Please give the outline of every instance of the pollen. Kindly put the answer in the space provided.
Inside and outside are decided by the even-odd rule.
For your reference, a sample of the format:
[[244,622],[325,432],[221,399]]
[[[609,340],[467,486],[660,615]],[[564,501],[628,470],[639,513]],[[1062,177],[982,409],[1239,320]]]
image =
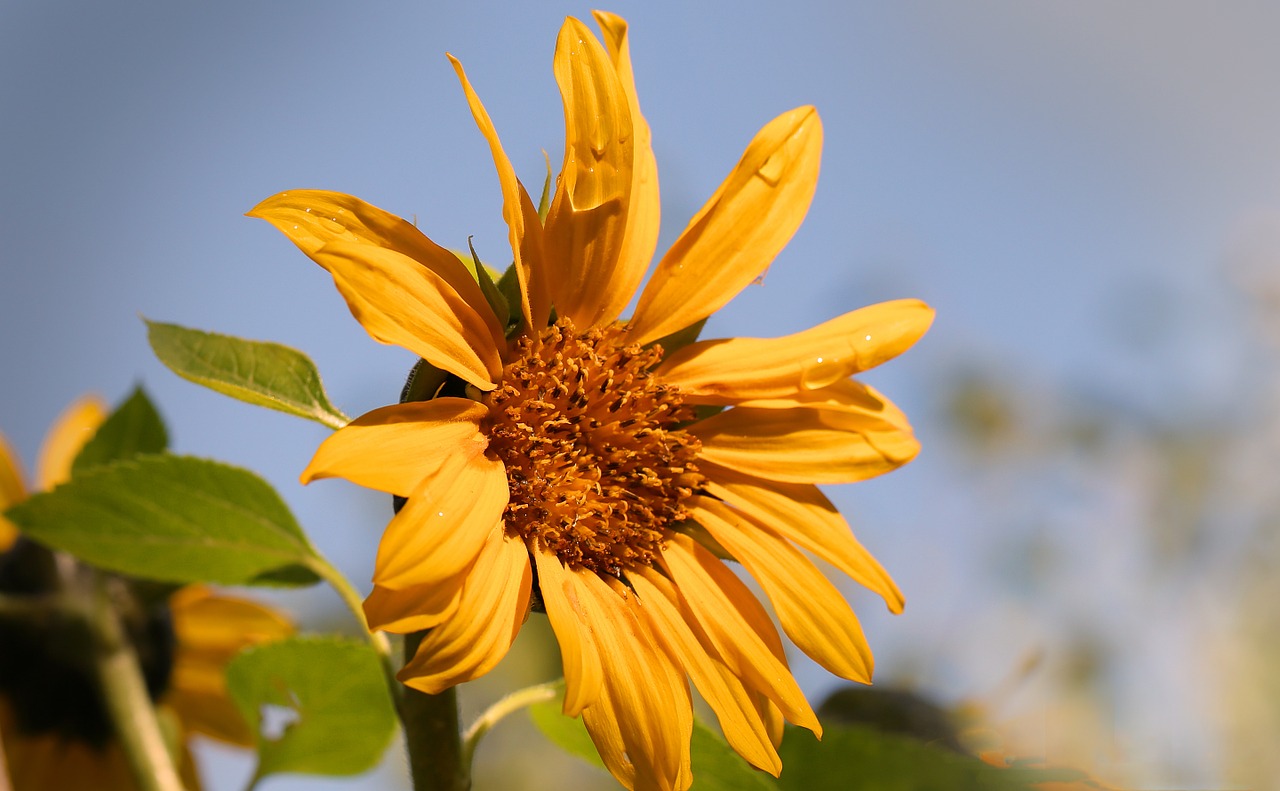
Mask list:
[[694,460],[700,448],[698,439],[677,427],[694,419],[693,409],[683,404],[678,390],[657,380],[650,372],[662,357],[662,348],[625,344],[626,331],[615,326],[577,334],[571,321],[562,318],[535,337],[521,337],[503,373],[503,384],[483,398],[491,410],[486,425],[490,449],[506,466],[510,495],[504,518],[507,532],[552,551],[567,565],[617,577],[635,566],[653,564],[671,528],[689,517],[683,503],[701,483]]

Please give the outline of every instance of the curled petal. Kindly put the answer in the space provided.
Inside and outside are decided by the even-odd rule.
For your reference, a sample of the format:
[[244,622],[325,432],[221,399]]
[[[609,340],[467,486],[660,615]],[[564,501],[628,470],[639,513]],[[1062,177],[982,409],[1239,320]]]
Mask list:
[[704,465],[703,471],[708,477],[706,491],[776,531],[784,537],[831,563],[854,580],[882,596],[890,612],[901,613],[904,601],[901,591],[881,565],[853,536],[847,523],[833,504],[812,484],[765,481],[732,470]]
[[436,473],[411,493],[406,504],[388,525],[381,540],[375,562],[374,582],[384,587],[396,589],[444,582],[470,568],[494,525],[499,523],[509,495],[504,465],[482,454],[469,457],[460,454],[449,456]]
[[580,572],[581,592],[592,600],[594,608],[606,619],[595,623],[592,636],[596,640],[605,673],[599,699],[583,711],[583,721],[606,766],[617,779],[631,788],[682,791],[691,783],[689,748],[692,729],[691,696],[683,674],[676,669],[640,614],[642,607],[631,592],[614,590],[591,571]]
[[37,457],[35,484],[37,491],[48,491],[69,478],[72,464],[82,448],[94,435],[107,416],[107,406],[98,396],[81,397],[61,413],[46,436]]
[[664,360],[658,371],[663,380],[679,387],[686,400],[695,403],[733,403],[746,400],[774,398],[823,388],[896,357],[916,342],[928,330],[935,312],[920,300],[906,299],[883,303],[856,310],[802,332],[774,339],[746,338],[700,341],[685,347]]
[[422,641],[414,657],[396,676],[407,685],[429,694],[437,694],[447,688],[478,677],[489,671],[505,656],[528,613],[532,576],[528,553],[522,540],[507,538],[500,523],[492,529],[474,565],[466,576],[456,610],[451,617],[433,628]]
[[487,317],[473,309],[446,281],[405,255],[390,249],[336,240],[313,253],[312,257],[332,274],[336,285],[356,319],[376,341],[403,347],[483,390],[492,390],[500,378],[502,367],[499,351],[488,326],[493,314],[486,306]]
[[680,595],[679,607],[684,620],[692,626],[704,648],[720,659],[749,689],[763,694],[779,708],[787,719],[820,735],[821,726],[786,664],[780,639],[767,614],[746,586],[712,553],[687,536],[675,534],[668,543],[661,560]]
[[465,571],[444,581],[395,589],[386,588],[375,584],[373,590],[365,600],[362,608],[370,629],[399,634],[407,634],[432,628],[453,615],[457,608],[462,585],[466,575]]
[[320,478],[339,477],[375,490],[406,496],[437,471],[446,458],[452,455],[474,456],[486,450],[487,441],[480,431],[480,422],[488,412],[486,406],[468,399],[443,397],[423,402],[410,402],[379,408],[359,417],[327,438],[319,447],[301,477],[303,485]]
[[543,226],[529,195],[516,176],[514,169],[502,146],[491,119],[471,85],[460,62],[453,55],[448,55],[462,86],[475,121],[488,143],[499,179],[503,200],[503,216],[509,230],[509,240],[522,297],[522,314],[534,331],[547,325],[551,300],[543,258]]
[[613,321],[630,298],[644,271],[644,264],[625,269],[618,266],[628,222],[633,175],[634,135],[628,98],[609,55],[583,23],[570,17],[560,30],[553,68],[563,97],[566,131],[565,155],[554,198],[547,217],[544,252],[557,314],[571,319],[580,331]]
[[816,110],[807,105],[790,111],[769,122],[750,143],[736,167],[692,220],[662,259],[641,295],[631,323],[634,341],[647,344],[711,315],[762,274],[795,233],[806,214],[816,187],[822,146],[822,126]]
[[911,433],[884,420],[859,414],[808,408],[776,409],[738,406],[689,426],[687,430],[702,441],[701,458],[714,464],[771,480],[806,483],[842,483],[867,479],[890,471],[910,461],[919,452],[919,444]]
[[585,591],[582,576],[566,568],[553,553],[536,549],[532,553],[536,564],[539,589],[561,653],[566,688],[563,711],[566,716],[578,716],[586,707],[595,703],[602,694],[603,672],[602,660],[593,632],[602,617]]
[[777,777],[781,769],[781,761],[772,742],[770,733],[742,682],[718,659],[708,654],[678,610],[678,595],[668,579],[658,574],[632,574],[628,578],[642,604],[636,611],[648,619],[653,632],[664,644],[668,652],[689,675],[703,697],[715,712],[727,742],[752,765]]
[[330,242],[360,243],[393,250],[416,261],[449,285],[476,314],[484,319],[494,344],[502,344],[504,334],[475,280],[454,254],[436,244],[409,222],[351,195],[323,190],[295,190],[274,195],[258,204],[246,215],[268,221],[321,266],[326,266],[314,254]]
[[751,522],[716,499],[696,497],[691,510],[695,520],[705,528],[715,540],[741,562],[766,591],[787,634],[799,648],[829,671],[846,679],[870,683],[873,664],[871,652],[856,616],[834,585],[797,549],[767,526]]

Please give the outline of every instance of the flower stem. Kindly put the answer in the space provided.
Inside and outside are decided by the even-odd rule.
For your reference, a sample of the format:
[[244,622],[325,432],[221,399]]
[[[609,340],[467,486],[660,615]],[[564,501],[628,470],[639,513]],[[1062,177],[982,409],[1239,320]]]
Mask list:
[[[469,791],[471,784],[469,765],[463,762],[460,736],[456,688],[450,688],[436,695],[430,695],[406,686],[401,709],[414,791]],[[406,663],[411,660],[426,631],[405,636],[404,652]]]
[[509,694],[492,705],[475,720],[463,734],[462,755],[463,765],[469,768],[472,764],[475,751],[480,740],[502,719],[519,710],[546,701],[554,699],[561,693],[562,681],[555,681],[532,686]]
[[111,600],[106,579],[96,574],[96,583],[90,615],[95,639],[95,665],[104,700],[119,742],[141,791],[183,791],[184,787],[176,769],[158,722],[134,649],[127,638]]

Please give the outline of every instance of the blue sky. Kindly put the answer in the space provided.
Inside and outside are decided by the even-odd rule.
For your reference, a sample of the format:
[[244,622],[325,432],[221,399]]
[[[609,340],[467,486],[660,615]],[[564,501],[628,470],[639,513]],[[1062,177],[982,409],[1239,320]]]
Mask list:
[[[837,490],[836,497],[908,594],[903,618],[865,617],[884,674],[892,658],[966,612],[949,606],[980,586],[968,549],[981,526],[963,514],[964,459],[943,452],[933,395],[948,373],[981,365],[1028,378],[1046,391],[1081,387],[1123,410],[1159,415],[1227,410],[1247,357],[1237,343],[1243,320],[1222,268],[1233,244],[1280,208],[1280,51],[1273,45],[1280,11],[1270,4],[933,2],[887,3],[623,2],[611,9],[629,18],[640,102],[653,131],[664,201],[663,250],[724,176],[756,129],[800,103],[817,105],[827,131],[822,175],[808,220],[760,286],[751,287],[710,324],[706,335],[783,334],[870,302],[914,295],[937,307],[938,322],[920,346],[869,378],[915,417],[925,448],[921,459],[888,479]],[[380,525],[367,523],[378,498],[334,482],[301,489],[295,477],[326,430],[224,399],[178,379],[152,360],[140,316],[294,345],[314,357],[337,404],[354,414],[394,400],[411,357],[367,340],[322,272],[264,223],[241,216],[259,200],[284,189],[311,187],[347,191],[409,218],[440,243],[460,247],[471,234],[481,255],[497,262],[505,255],[497,181],[443,52],[462,59],[525,183],[541,184],[544,148],[558,163],[563,139],[561,110],[549,62],[563,15],[589,16],[590,7],[551,3],[379,3],[76,4],[0,2],[0,371],[0,426],[26,459],[33,459],[43,430],[66,404],[87,389],[116,401],[142,381],[168,420],[177,451],[216,457],[258,470],[276,484],[325,551],[363,583]],[[978,659],[958,661],[937,685],[954,698],[995,682]],[[1012,643],[987,663],[1002,668],[1016,664],[1020,648]],[[1170,718],[1192,717],[1196,702],[1171,699]],[[799,662],[807,687],[820,691],[829,681]],[[1212,756],[1206,755],[1198,777],[1213,778]]]

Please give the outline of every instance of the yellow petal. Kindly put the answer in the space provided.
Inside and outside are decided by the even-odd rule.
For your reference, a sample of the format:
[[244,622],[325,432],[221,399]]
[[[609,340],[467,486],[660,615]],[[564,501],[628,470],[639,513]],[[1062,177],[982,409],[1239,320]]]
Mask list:
[[912,433],[910,424],[905,414],[877,390],[854,379],[843,379],[821,388],[804,390],[791,394],[764,398],[754,398],[739,402],[737,406],[776,409],[810,408],[844,415],[846,420],[864,423],[871,426],[887,427],[908,434]]
[[582,712],[583,720],[606,766],[619,781],[632,788],[683,791],[692,781],[688,768],[692,721],[691,696],[683,673],[679,672],[639,615],[640,605],[630,591],[617,592],[592,572],[585,570],[576,573],[580,580],[579,592],[591,599],[595,610],[604,618],[593,625],[592,638],[596,641],[605,672],[600,698]]
[[248,746],[254,743],[254,735],[227,692],[225,677],[226,666],[237,653],[249,646],[281,639],[294,633],[295,629],[290,620],[271,608],[250,600],[213,593],[203,586],[195,585],[181,589],[170,598],[169,603],[177,646],[169,690],[164,702],[176,711],[185,729],[233,744]]
[[335,241],[366,244],[395,251],[418,262],[450,286],[486,324],[494,345],[502,345],[504,333],[475,280],[456,256],[433,242],[409,222],[353,196],[336,192],[316,190],[294,190],[272,196],[254,207],[247,215],[268,221],[295,243],[305,254],[325,266],[314,254],[324,246]]
[[702,470],[709,480],[703,485],[706,491],[775,530],[784,537],[823,558],[861,584],[882,596],[890,612],[901,613],[904,601],[901,592],[879,562],[856,540],[844,518],[819,489],[814,485],[765,481],[731,470],[705,465]]
[[549,620],[559,645],[566,688],[563,711],[566,716],[578,716],[587,706],[595,703],[600,698],[603,675],[602,659],[592,633],[596,624],[601,622],[601,616],[592,605],[592,601],[582,589],[583,584],[579,575],[566,568],[554,554],[535,548],[532,554],[536,563],[539,587]]
[[616,266],[619,271],[618,280],[614,283],[615,293],[607,295],[609,302],[600,312],[606,316],[617,316],[630,300],[652,260],[658,239],[660,220],[660,197],[656,160],[652,147],[650,129],[640,110],[629,51],[628,26],[622,17],[603,11],[593,11],[593,16],[603,32],[603,40],[627,98],[635,136],[632,184],[623,244]]
[[699,438],[703,445],[699,457],[714,464],[775,481],[810,483],[841,483],[867,479],[895,469],[915,457],[920,447],[912,434],[884,421],[863,415],[808,408],[778,409],[736,407],[689,426],[687,430]]
[[341,477],[359,485],[392,494],[407,495],[425,479],[432,476],[449,455],[475,456],[485,450],[487,443],[478,426],[487,413],[486,406],[468,399],[443,397],[423,402],[409,402],[376,409],[356,419],[327,438],[319,447],[301,477],[303,485],[320,478]]
[[922,336],[933,321],[934,311],[921,301],[908,299],[882,303],[856,310],[805,331],[774,339],[746,338],[701,341],[682,348],[664,361],[657,371],[665,382],[678,386],[686,400],[695,403],[730,403],[751,399],[764,399],[819,389],[883,363],[906,350]]
[[505,656],[528,614],[532,575],[528,552],[522,540],[507,538],[500,523],[490,533],[474,565],[466,576],[456,610],[449,619],[434,627],[422,641],[414,657],[396,676],[407,685],[429,694],[437,694],[447,688],[476,678],[488,672]]
[[469,457],[459,454],[449,456],[436,473],[411,494],[406,504],[388,525],[381,540],[375,562],[374,583],[387,588],[401,589],[411,586],[441,583],[470,568],[479,553],[490,530],[499,523],[508,500],[508,487],[503,463],[481,454]]
[[644,272],[645,262],[626,270],[619,266],[628,218],[633,176],[634,136],[628,98],[607,52],[581,22],[569,17],[560,30],[553,66],[563,99],[566,130],[565,155],[554,198],[547,217],[544,253],[557,314],[571,319],[580,331],[613,321],[631,297]]
[[727,742],[752,765],[778,777],[782,765],[768,730],[752,701],[752,697],[737,678],[722,662],[708,654],[677,609],[678,595],[668,579],[659,575],[632,574],[627,577],[643,605],[636,611],[648,619],[651,629],[689,676],[716,715]]
[[714,652],[749,689],[763,694],[776,704],[787,719],[820,735],[821,726],[787,666],[779,637],[763,608],[746,587],[719,559],[688,536],[676,534],[668,541],[662,557],[662,563],[679,591],[681,615],[693,627],[705,649]]
[[85,444],[91,439],[107,416],[107,406],[99,397],[90,395],[80,398],[61,413],[46,436],[37,457],[35,484],[37,491],[48,491],[69,478],[73,461]]
[[871,652],[856,616],[838,590],[801,552],[767,526],[753,522],[716,500],[697,496],[690,505],[693,517],[712,537],[741,562],[766,591],[786,633],[799,648],[833,674],[851,680],[870,683],[873,664]]
[[822,126],[816,110],[808,106],[790,110],[767,124],[750,143],[736,167],[692,220],[658,265],[642,293],[631,323],[634,341],[646,344],[711,315],[751,282],[761,276],[797,230],[807,212],[816,186],[822,147]]
[[522,315],[528,319],[532,331],[546,326],[549,317],[551,297],[543,261],[543,228],[536,209],[525,189],[516,176],[514,169],[502,146],[491,119],[467,78],[460,62],[451,55],[447,55],[457,74],[478,127],[488,143],[499,179],[503,200],[503,216],[509,230],[509,238],[522,296]]
[[483,390],[492,390],[500,378],[502,367],[498,346],[490,332],[489,319],[471,308],[445,280],[407,256],[390,249],[336,240],[317,251],[311,256],[332,274],[336,285],[356,319],[376,341],[403,347]]
[[450,579],[425,585],[410,586],[395,590],[376,585],[363,603],[362,608],[370,628],[397,634],[407,634],[431,628],[449,618],[456,611],[462,586],[466,575],[465,571]]
[[23,472],[20,460],[9,444],[4,435],[0,433],[0,553],[8,550],[16,540],[19,534],[16,526],[2,516],[3,511],[25,499],[27,495]]

